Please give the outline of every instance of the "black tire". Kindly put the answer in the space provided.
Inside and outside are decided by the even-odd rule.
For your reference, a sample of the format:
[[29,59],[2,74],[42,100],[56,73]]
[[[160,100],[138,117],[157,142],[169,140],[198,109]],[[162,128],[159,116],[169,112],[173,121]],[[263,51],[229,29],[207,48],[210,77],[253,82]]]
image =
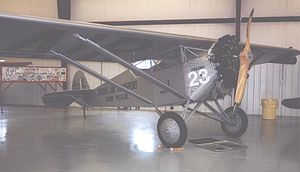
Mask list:
[[239,107],[236,111],[236,114],[232,114],[233,110],[233,107],[230,107],[226,109],[225,112],[229,118],[233,120],[234,122],[233,124],[229,124],[225,122],[221,122],[221,127],[223,131],[227,136],[236,138],[239,137],[244,134],[247,129],[248,125],[248,119],[246,113],[240,108]]
[[157,128],[158,135],[163,145],[168,148],[178,148],[182,147],[185,143],[187,138],[187,127],[185,122],[181,116],[174,112],[166,112],[160,117],[158,121]]

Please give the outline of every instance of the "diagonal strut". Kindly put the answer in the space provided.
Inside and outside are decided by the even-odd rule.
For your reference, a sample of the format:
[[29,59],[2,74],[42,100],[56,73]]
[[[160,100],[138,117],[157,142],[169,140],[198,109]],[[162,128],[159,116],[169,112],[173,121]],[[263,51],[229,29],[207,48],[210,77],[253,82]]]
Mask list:
[[138,74],[142,76],[146,79],[150,81],[156,85],[168,91],[178,97],[182,99],[188,99],[183,95],[178,92],[178,91],[173,88],[169,86],[163,82],[155,78],[149,74],[139,69],[135,66],[129,63],[123,59],[114,54],[107,50],[102,47],[96,43],[89,39],[85,38],[78,34],[74,34],[73,36],[78,39],[82,41],[85,44],[93,48],[98,52],[108,57],[114,61],[120,64]]
[[64,55],[53,50],[51,50],[51,53],[55,55],[55,56],[61,60],[65,61],[71,64],[88,73],[95,77],[104,81],[112,85],[113,85],[118,88],[135,97],[141,100],[146,103],[151,104],[153,105],[152,101],[151,101],[136,93],[130,90],[115,82],[97,72],[69,58]]

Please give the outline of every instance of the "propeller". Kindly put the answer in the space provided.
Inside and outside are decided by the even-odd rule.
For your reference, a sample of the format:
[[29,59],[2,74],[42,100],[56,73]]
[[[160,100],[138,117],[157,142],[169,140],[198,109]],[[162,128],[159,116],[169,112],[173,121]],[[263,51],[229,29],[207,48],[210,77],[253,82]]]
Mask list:
[[242,51],[239,56],[240,61],[240,65],[239,70],[237,84],[234,100],[235,105],[234,106],[234,111],[240,104],[242,100],[246,86],[248,77],[248,73],[250,66],[250,57],[251,53],[250,38],[250,30],[253,16],[254,10],[253,8],[252,11],[251,11],[247,25],[246,36],[246,40],[244,49]]

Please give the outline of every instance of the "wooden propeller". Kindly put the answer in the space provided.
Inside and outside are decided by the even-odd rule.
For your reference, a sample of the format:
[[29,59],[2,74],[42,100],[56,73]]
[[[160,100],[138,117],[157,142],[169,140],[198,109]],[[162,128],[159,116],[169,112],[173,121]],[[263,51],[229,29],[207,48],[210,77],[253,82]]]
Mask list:
[[247,82],[248,77],[248,73],[250,65],[250,59],[249,57],[251,53],[250,40],[250,30],[253,16],[254,10],[253,8],[250,14],[247,26],[245,46],[243,50],[240,54],[239,57],[240,61],[240,65],[238,77],[237,86],[234,99],[235,105],[240,105],[241,102],[243,97]]

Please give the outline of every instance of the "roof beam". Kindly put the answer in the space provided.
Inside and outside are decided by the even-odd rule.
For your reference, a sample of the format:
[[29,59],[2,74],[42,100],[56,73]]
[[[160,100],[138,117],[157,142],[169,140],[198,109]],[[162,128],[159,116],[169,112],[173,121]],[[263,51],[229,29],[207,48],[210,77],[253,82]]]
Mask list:
[[[57,5],[58,17],[59,19],[63,19],[70,20],[71,18],[71,0],[57,0]],[[67,63],[65,61],[61,61],[61,67],[67,67]],[[64,90],[67,90],[68,83],[66,82],[64,82],[62,87],[63,87]]]
[[140,20],[122,21],[113,21],[95,22],[91,22],[94,23],[103,24],[119,26],[134,25],[161,25],[180,24],[206,24],[225,23],[233,23],[235,22],[235,18],[207,18],[205,19],[183,19],[165,20]]
[[[90,22],[93,23],[104,24],[108,25],[119,26],[142,25],[161,25],[190,24],[227,24],[225,23],[232,24],[236,24],[239,17],[235,17],[237,18],[214,18],[194,19],[182,19],[162,20],[139,20],[119,21],[106,21],[100,22],[102,21],[94,22]],[[252,23],[253,22],[300,22],[300,16],[277,16],[273,17],[253,17]],[[247,23],[248,21],[248,17],[243,17],[240,19],[242,24],[243,23]]]
[[[253,22],[300,22],[300,16],[273,16],[269,17],[253,17],[252,23]],[[243,23],[247,23],[249,18],[250,17],[243,17],[242,20]]]

